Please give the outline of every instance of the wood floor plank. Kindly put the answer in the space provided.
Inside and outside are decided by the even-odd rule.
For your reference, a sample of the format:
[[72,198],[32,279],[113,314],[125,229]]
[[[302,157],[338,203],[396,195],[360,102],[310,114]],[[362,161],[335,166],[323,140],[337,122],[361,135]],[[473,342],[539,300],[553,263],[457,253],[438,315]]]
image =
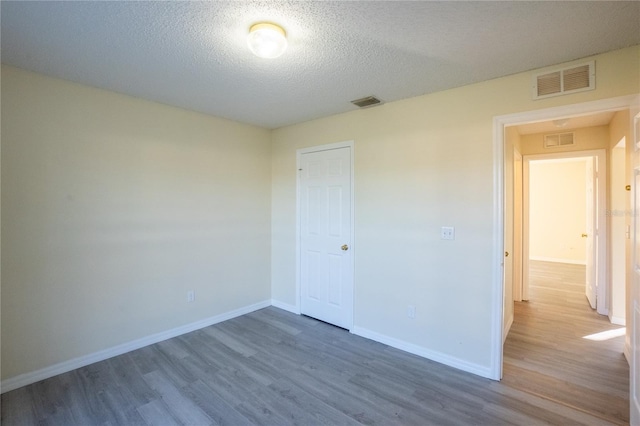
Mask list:
[[624,337],[598,342],[583,339],[587,335],[617,328],[589,308],[584,295],[584,272],[581,266],[532,262],[531,301],[515,304],[514,323],[504,345],[504,379],[498,383],[351,334],[347,331],[307,317],[270,307],[18,389],[1,395],[1,425],[174,425],[195,424],[236,425],[342,424],[387,425],[500,425],[504,424],[619,425],[628,423],[628,366],[621,354]]
[[155,400],[141,406],[137,409],[148,426],[178,426],[182,424],[173,417],[168,408],[161,400]]
[[182,394],[179,389],[172,383],[170,378],[166,377],[161,371],[154,371],[144,375],[144,378],[154,390],[160,394],[164,403],[168,408],[174,418],[187,425],[209,425],[213,424],[213,420],[191,400]]

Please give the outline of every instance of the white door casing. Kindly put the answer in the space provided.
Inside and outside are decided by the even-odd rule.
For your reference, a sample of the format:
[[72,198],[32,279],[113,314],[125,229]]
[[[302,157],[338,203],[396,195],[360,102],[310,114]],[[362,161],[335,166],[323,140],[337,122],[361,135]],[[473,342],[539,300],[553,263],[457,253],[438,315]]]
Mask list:
[[632,156],[633,172],[633,196],[632,200],[633,224],[632,240],[633,256],[633,270],[631,288],[631,301],[630,305],[632,309],[631,328],[629,332],[631,336],[630,389],[630,425],[640,425],[640,219],[639,215],[640,211],[640,113],[636,113],[640,108],[636,107],[632,112],[633,116],[632,121],[633,152]]
[[298,234],[299,238],[298,251],[298,275],[301,313],[350,330],[353,326],[353,290],[354,270],[353,217],[353,143],[341,143],[311,148],[298,151]]

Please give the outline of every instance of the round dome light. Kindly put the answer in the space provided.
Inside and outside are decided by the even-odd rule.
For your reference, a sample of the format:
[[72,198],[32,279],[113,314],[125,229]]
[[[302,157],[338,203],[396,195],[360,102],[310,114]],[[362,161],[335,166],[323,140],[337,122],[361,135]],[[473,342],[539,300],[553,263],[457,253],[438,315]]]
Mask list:
[[285,30],[276,25],[268,23],[259,23],[254,25],[250,28],[247,40],[249,48],[256,56],[269,59],[278,57],[284,53],[288,45]]

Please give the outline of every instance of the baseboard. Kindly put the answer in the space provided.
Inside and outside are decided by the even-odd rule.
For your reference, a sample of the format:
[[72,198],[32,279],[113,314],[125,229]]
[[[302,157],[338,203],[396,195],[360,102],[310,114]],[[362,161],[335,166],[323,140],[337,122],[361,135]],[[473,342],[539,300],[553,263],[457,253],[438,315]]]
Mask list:
[[491,378],[491,368],[472,363],[435,351],[397,339],[360,327],[355,326],[351,331],[354,334],[372,340],[376,341],[406,352],[414,354],[451,367],[487,378]]
[[273,299],[271,299],[271,305],[275,307],[295,314],[300,315],[300,311],[299,307]]
[[141,338],[130,342],[66,361],[45,368],[6,379],[0,382],[0,393],[8,392],[24,386],[98,362],[153,344],[228,320],[270,306],[272,301],[266,300],[225,313],[204,319],[172,329]]
[[541,261],[559,263],[571,264],[582,265],[586,265],[586,261],[580,261],[569,259],[560,258],[544,257],[530,256],[529,260],[537,261]]
[[626,320],[624,317],[620,317],[610,316],[609,318],[611,323],[616,325],[625,326],[626,324]]

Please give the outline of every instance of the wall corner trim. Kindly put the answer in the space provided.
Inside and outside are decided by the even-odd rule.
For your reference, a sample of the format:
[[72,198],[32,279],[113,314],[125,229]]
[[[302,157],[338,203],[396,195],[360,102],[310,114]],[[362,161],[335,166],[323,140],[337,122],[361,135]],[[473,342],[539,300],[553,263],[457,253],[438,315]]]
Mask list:
[[298,306],[282,302],[275,299],[271,299],[271,304],[273,307],[281,309],[297,315],[301,314],[300,310]]
[[49,366],[39,370],[22,374],[3,380],[0,384],[0,393],[8,392],[30,384],[98,362],[175,337],[194,331],[264,308],[271,306],[271,300],[266,300],[221,314],[138,339],[103,350]]

